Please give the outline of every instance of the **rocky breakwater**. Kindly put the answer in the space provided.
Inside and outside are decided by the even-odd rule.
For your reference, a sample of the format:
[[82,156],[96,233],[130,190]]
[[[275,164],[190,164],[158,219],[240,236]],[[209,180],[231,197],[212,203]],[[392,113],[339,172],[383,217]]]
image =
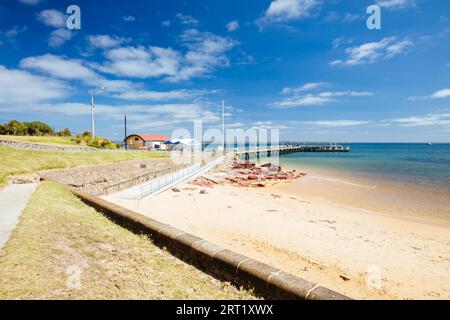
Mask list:
[[192,184],[202,186],[212,186],[216,184],[224,184],[233,185],[241,187],[264,187],[269,183],[273,183],[285,181],[291,181],[297,179],[306,175],[306,173],[302,173],[295,170],[288,171],[284,171],[281,166],[268,163],[262,165],[258,167],[254,162],[244,162],[242,163],[235,163],[232,165],[216,171],[206,176],[203,176],[195,180]]
[[0,140],[0,146],[12,147],[16,148],[33,150],[56,151],[102,151],[109,152],[120,151],[118,150],[100,149],[91,147],[75,146],[62,146],[50,145],[31,143],[27,142],[23,142],[4,140]]

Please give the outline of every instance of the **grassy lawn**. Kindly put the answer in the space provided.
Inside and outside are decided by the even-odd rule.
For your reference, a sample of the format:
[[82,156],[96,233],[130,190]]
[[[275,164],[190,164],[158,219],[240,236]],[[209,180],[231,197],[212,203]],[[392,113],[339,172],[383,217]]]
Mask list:
[[10,175],[34,172],[39,170],[68,168],[85,165],[91,165],[116,162],[130,160],[139,160],[160,157],[166,157],[166,155],[157,153],[147,152],[98,152],[94,151],[90,152],[56,151],[32,150],[21,149],[9,147],[0,146],[0,186],[6,183],[7,177]]
[[14,141],[25,142],[40,144],[48,145],[63,146],[79,146],[76,142],[72,141],[70,137],[48,136],[16,136],[4,135],[0,135],[0,140]]
[[229,284],[220,282],[153,245],[149,239],[134,234],[112,222],[92,208],[87,206],[63,187],[50,181],[40,185],[30,201],[10,239],[0,253],[0,299],[254,299],[253,295],[246,291],[239,290]]

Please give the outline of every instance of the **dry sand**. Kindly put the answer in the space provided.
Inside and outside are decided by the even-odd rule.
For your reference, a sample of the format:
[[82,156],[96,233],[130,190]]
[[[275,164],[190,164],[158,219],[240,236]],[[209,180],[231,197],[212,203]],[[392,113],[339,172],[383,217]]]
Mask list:
[[[209,188],[187,185],[180,187],[181,192],[167,191],[154,197],[141,200],[125,200],[106,197],[111,201],[262,261],[355,298],[371,299],[450,299],[450,222],[443,220],[420,219],[403,215],[392,215],[389,210],[377,211],[363,207],[351,207],[345,204],[349,194],[359,197],[365,196],[371,186],[335,179],[323,179],[318,176],[308,176],[293,183],[281,184],[266,188],[243,188],[224,186]],[[337,194],[345,194],[340,202]],[[199,194],[202,189],[206,190],[207,194]],[[366,203],[359,198],[357,204]]]

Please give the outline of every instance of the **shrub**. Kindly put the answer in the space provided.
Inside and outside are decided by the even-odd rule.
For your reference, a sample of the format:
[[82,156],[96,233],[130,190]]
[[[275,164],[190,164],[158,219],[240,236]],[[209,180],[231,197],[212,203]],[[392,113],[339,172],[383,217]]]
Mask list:
[[67,128],[65,128],[61,130],[57,133],[58,136],[65,137],[70,137],[71,135],[71,133],[69,129]]
[[53,135],[53,129],[47,124],[39,121],[27,122],[21,122],[16,120],[12,120],[2,126],[0,132],[1,134],[14,135],[28,135],[32,136]]

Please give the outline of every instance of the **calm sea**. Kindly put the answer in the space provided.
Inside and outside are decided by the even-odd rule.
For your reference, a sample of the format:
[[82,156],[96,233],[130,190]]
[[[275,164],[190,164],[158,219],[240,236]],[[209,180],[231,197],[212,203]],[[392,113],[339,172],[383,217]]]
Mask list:
[[280,162],[288,165],[302,167],[310,167],[320,169],[329,169],[335,171],[337,170],[343,173],[357,173],[379,177],[385,176],[386,178],[408,182],[448,187],[450,187],[450,144],[435,144],[433,145],[421,144],[375,143],[355,143],[350,145],[351,153],[295,153],[281,156]]

